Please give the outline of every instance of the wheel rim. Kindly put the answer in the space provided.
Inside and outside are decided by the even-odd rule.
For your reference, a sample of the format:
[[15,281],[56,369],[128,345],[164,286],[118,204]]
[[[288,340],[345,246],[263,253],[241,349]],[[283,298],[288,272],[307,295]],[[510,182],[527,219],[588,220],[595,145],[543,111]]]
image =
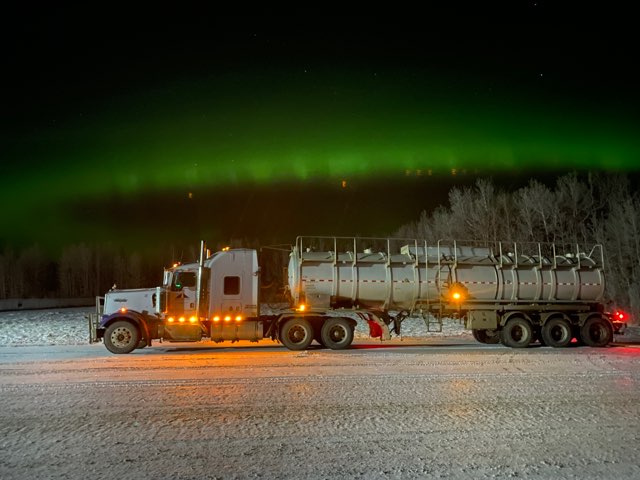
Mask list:
[[133,337],[132,332],[128,329],[124,327],[117,327],[111,334],[110,339],[113,346],[119,348],[124,348],[128,346],[131,342]]
[[336,344],[340,344],[344,342],[348,337],[348,332],[343,325],[332,325],[328,333],[330,340]]
[[568,329],[563,325],[555,325],[549,330],[549,335],[553,341],[558,343],[563,342],[568,340],[571,334],[570,329]]
[[301,344],[307,339],[308,333],[304,327],[300,325],[294,325],[287,331],[287,337],[290,342],[294,344]]
[[518,343],[522,342],[523,338],[527,337],[526,336],[526,332],[525,332],[523,327],[516,325],[518,326],[514,326],[511,332],[511,336],[514,341]]
[[511,319],[503,332],[504,334],[504,343],[509,346],[517,348],[522,348],[528,346],[530,343],[532,338],[533,332],[527,321],[519,318]]
[[600,342],[606,335],[605,327],[599,324],[595,324],[590,326],[588,330],[589,336],[592,340],[596,342]]

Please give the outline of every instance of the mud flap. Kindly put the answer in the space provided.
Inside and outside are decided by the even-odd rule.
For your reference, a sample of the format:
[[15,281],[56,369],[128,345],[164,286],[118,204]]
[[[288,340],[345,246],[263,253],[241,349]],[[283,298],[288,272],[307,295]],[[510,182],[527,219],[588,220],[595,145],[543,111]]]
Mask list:
[[369,312],[366,319],[369,326],[370,334],[371,338],[381,338],[381,340],[390,340],[391,336],[387,325],[376,315]]

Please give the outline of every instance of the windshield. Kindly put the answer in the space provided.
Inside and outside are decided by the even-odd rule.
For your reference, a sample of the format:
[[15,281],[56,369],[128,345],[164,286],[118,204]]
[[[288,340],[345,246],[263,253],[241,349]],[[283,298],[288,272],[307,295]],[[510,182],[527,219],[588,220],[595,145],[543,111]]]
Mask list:
[[196,284],[196,272],[179,271],[174,273],[173,278],[172,286],[172,290],[180,290],[185,287],[190,288],[195,288]]

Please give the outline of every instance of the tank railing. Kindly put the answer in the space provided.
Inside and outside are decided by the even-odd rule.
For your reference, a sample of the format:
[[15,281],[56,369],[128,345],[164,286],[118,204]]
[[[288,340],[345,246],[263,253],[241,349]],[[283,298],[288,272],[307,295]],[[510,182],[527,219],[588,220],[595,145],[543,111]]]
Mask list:
[[[349,249],[352,249],[353,253],[367,253],[368,248],[362,248],[362,243],[368,241],[374,244],[378,243],[378,253],[385,255],[387,263],[390,264],[390,258],[392,254],[392,247],[391,242],[402,242],[404,245],[413,243],[416,248],[416,255],[418,255],[416,239],[385,237],[360,237],[298,236],[295,244],[300,256],[308,249],[311,251],[317,251],[316,247],[320,247],[320,251],[333,248],[333,252],[337,255],[346,244],[349,244]],[[345,248],[343,253],[348,253],[351,251]],[[394,253],[400,253],[400,248],[398,248]],[[331,244],[331,248],[327,243]]]
[[605,269],[604,252],[602,244],[595,244],[591,249],[587,257],[588,258],[593,260],[596,250],[599,250],[600,254],[600,264],[602,269]]
[[[504,259],[508,257],[514,259],[508,266],[517,268],[520,263],[520,258],[525,254],[531,257],[538,255],[537,263],[540,268],[550,265],[544,263],[545,258],[549,259],[553,269],[558,269],[558,256],[563,255],[569,258],[576,258],[578,269],[584,265],[583,258],[588,258],[604,266],[604,252],[601,244],[596,244],[591,247],[588,254],[581,250],[580,245],[576,243],[565,244],[564,253],[560,253],[557,242],[516,242],[465,240],[455,240],[439,239],[435,245],[438,259],[429,256],[429,246],[426,240],[411,238],[379,237],[300,236],[295,239],[299,257],[306,251],[305,247],[312,251],[332,250],[335,256],[333,261],[337,261],[337,254],[343,248],[345,253],[368,253],[369,248],[362,248],[362,243],[369,241],[380,255],[386,255],[386,263],[390,265],[392,252],[399,253],[402,246],[409,245],[413,246],[416,266],[420,263],[420,255],[424,255],[426,263],[437,263],[439,267],[445,262],[449,265],[456,265],[461,261],[459,253],[459,245],[489,248],[490,256],[495,258],[495,252],[498,252],[500,267],[506,267]],[[443,251],[446,245],[454,250],[449,255],[444,255]],[[419,251],[423,244],[424,252]],[[399,243],[398,249],[393,248]]]
[[543,267],[542,252],[541,246],[538,242],[538,254],[539,268],[541,271]]

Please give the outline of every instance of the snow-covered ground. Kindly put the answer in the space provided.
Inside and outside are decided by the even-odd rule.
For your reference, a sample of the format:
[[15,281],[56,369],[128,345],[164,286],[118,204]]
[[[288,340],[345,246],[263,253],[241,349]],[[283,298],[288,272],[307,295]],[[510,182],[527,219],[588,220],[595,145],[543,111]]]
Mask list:
[[[461,337],[462,341],[390,342],[381,348],[363,340],[358,347],[344,351],[321,349],[293,352],[266,342],[259,346],[155,345],[128,355],[111,355],[100,345],[88,345],[88,308],[0,312],[0,479],[46,478],[51,479],[212,479],[279,478],[300,480],[356,478],[385,479],[459,478],[464,479],[640,479],[640,402],[640,345],[605,348],[545,348],[515,349],[475,343],[457,320],[446,320],[443,331],[429,336]],[[425,325],[416,319],[403,323],[406,340],[427,336]],[[358,338],[367,336],[366,324],[358,327]]]
[[[89,342],[89,333],[88,320],[84,317],[96,309],[89,307],[41,310],[0,312],[0,346],[74,345],[81,345]],[[442,332],[427,333],[427,328],[422,320],[410,318],[403,321],[402,330],[403,337],[460,336],[469,334],[458,320],[444,319]],[[360,321],[356,330],[356,338],[369,338],[368,325]]]
[[89,325],[85,315],[93,312],[96,308],[86,307],[75,308],[0,312],[0,346],[75,345],[87,344],[89,340]]
[[1,480],[44,479],[59,480],[110,479],[329,479],[508,479],[557,480],[640,479],[640,347],[515,349],[469,342],[434,342],[429,345],[408,342],[377,348],[367,345],[344,351],[318,349],[295,353],[278,346],[169,346],[162,343],[129,355],[111,355],[99,345],[20,347],[0,347],[0,476]]

